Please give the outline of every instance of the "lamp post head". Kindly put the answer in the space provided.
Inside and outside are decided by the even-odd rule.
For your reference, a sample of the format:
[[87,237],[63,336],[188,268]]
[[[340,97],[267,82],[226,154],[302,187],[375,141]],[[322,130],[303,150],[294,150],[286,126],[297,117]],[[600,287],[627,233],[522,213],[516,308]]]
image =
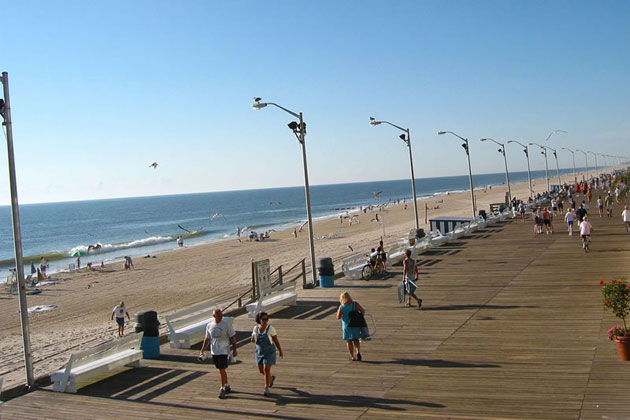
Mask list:
[[253,109],[255,110],[259,110],[267,106],[267,103],[260,102],[261,100],[261,98],[259,97],[255,97],[253,98],[254,102],[252,105]]
[[483,142],[489,140],[487,138],[483,138],[479,140]]
[[441,135],[446,134],[446,131],[438,131],[438,133],[436,134]]
[[373,117],[369,117],[370,121],[370,125],[373,126],[375,126],[381,124],[381,121],[376,121]]

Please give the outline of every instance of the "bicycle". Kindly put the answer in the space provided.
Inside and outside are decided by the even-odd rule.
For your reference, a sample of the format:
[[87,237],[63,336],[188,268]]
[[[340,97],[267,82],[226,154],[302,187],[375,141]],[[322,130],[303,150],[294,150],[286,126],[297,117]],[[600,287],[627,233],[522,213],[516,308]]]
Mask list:
[[369,281],[373,276],[380,277],[384,270],[382,264],[376,259],[373,263],[371,259],[368,259],[368,261],[362,269],[361,274],[361,278],[364,280]]

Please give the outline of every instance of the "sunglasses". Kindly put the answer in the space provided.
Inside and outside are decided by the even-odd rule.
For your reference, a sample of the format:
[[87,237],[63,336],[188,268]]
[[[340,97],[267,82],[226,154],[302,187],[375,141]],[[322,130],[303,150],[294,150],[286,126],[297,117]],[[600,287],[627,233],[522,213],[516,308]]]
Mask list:
[[267,321],[270,319],[268,318],[261,318],[261,321]]

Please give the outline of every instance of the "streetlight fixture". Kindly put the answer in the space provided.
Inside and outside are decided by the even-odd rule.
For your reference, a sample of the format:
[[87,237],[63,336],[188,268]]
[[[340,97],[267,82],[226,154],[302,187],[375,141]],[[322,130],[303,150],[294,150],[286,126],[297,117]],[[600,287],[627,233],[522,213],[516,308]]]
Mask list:
[[530,167],[529,156],[528,146],[515,140],[508,140],[507,142],[508,144],[513,143],[515,143],[524,147],[523,152],[524,152],[526,156],[528,172],[529,190],[529,197],[532,201],[534,196],[533,192]]
[[461,145],[464,149],[467,155],[468,166],[469,172],[469,178],[471,194],[471,201],[473,218],[477,217],[476,216],[476,204],[475,200],[474,191],[473,181],[471,167],[469,148],[469,143],[468,139],[462,137],[455,133],[451,131],[440,131],[436,134],[440,135],[447,134],[451,134],[465,142]]
[[566,150],[572,153],[573,168],[574,180],[574,184],[577,185],[577,180],[575,164],[575,152],[572,150],[568,148],[564,147],[561,148],[564,150]]
[[409,153],[409,158],[411,174],[411,182],[412,186],[413,200],[415,216],[415,223],[416,229],[419,229],[419,217],[418,212],[416,191],[413,160],[411,144],[410,133],[410,129],[406,127],[406,129],[394,124],[387,121],[376,121],[373,117],[369,117],[371,126],[376,126],[384,123],[394,127],[406,133],[406,138],[404,133],[398,137],[407,145]]
[[309,187],[307,163],[305,142],[306,128],[306,124],[303,120],[303,116],[302,112],[296,113],[273,102],[261,102],[261,97],[254,97],[254,102],[252,106],[254,110],[259,110],[269,105],[272,105],[286,112],[299,119],[299,123],[294,121],[290,122],[287,126],[291,129],[301,145],[302,149],[303,167],[304,172],[305,192],[306,207],[309,236],[309,243],[311,260],[312,276],[312,287],[317,284],[313,230],[311,211],[310,192]]
[[544,151],[540,153],[543,154],[545,158],[545,169],[547,188],[548,193],[550,190],[550,188],[548,172],[547,150],[544,145],[543,147],[542,145],[536,143],[530,142],[529,145],[536,145],[540,147]]
[[583,153],[585,156],[585,160],[587,175],[587,179],[590,179],[590,176],[588,162],[588,157],[587,152],[579,149],[576,149],[576,151]]
[[592,151],[587,151],[587,153],[591,153],[595,158],[595,162],[596,170],[595,178],[599,178],[599,172],[597,158],[597,153],[591,152]]
[[510,203],[512,200],[510,182],[506,156],[506,151],[505,144],[497,141],[491,138],[483,138],[479,140],[483,142],[486,141],[491,141],[500,146],[498,150],[498,152],[502,154],[504,158],[505,167],[506,175],[506,180],[508,192],[508,198]]
[[551,150],[554,156],[556,163],[557,174],[558,180],[558,184],[560,188],[562,185],[562,183],[559,170],[559,165],[558,161],[557,150],[546,146],[549,150]]
[[17,185],[15,167],[13,143],[11,114],[9,92],[8,72],[3,72],[0,78],[2,83],[4,95],[4,100],[0,99],[0,114],[3,118],[2,125],[6,127],[6,132],[8,156],[8,162],[10,186],[15,260],[16,268],[15,273],[17,279],[21,327],[22,332],[24,356],[27,384],[29,388],[33,386],[35,382],[34,380],[27,305],[26,298],[21,229],[19,211]]

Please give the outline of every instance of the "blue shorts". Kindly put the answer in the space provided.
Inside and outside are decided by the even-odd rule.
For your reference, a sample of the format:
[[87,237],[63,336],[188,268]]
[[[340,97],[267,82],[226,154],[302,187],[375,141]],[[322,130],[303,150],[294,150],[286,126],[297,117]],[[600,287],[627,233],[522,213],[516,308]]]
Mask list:
[[122,318],[116,317],[116,321],[119,326],[124,327],[125,320],[123,319],[125,318]]
[[568,226],[573,226],[574,222],[573,221],[569,221],[567,222]]

